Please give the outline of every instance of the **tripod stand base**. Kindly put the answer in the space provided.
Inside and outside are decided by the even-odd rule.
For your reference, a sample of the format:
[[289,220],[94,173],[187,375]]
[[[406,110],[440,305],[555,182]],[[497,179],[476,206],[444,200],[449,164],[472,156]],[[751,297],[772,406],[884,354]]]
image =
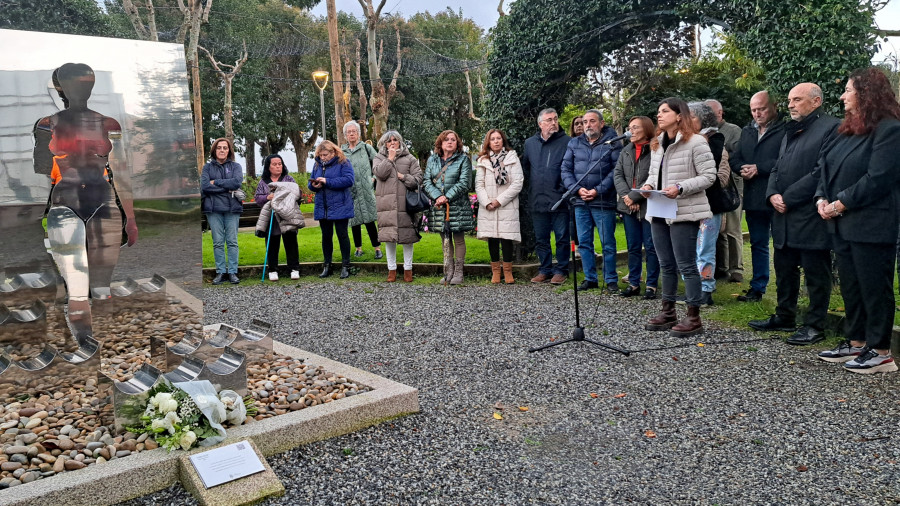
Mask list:
[[627,350],[593,340],[585,337],[585,332],[583,327],[576,327],[573,331],[572,337],[564,340],[548,343],[538,347],[530,348],[528,352],[534,352],[572,342],[584,341],[599,346],[608,350],[620,353],[626,356],[630,356],[631,352]]

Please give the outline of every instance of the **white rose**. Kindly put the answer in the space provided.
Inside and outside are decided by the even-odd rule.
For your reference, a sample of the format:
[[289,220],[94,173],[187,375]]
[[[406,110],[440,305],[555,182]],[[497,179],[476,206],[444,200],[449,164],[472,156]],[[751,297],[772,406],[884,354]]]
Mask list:
[[192,431],[186,431],[181,437],[179,441],[179,445],[180,445],[182,449],[186,450],[190,448],[197,439],[196,434]]
[[178,402],[174,399],[170,398],[168,399],[164,399],[159,401],[158,410],[162,413],[167,413],[172,412],[178,409]]
[[160,419],[156,419],[152,420],[151,424],[151,428],[154,430],[163,429],[167,430],[171,428],[171,425],[165,417]]
[[160,404],[160,402],[173,399],[171,393],[160,392],[153,397],[150,401],[151,404],[156,407]]

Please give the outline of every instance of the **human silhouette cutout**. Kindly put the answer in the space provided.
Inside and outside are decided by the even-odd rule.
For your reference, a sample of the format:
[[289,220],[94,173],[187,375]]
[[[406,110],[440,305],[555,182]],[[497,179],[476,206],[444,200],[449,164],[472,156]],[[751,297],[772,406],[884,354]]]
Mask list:
[[67,63],[56,70],[54,83],[69,106],[64,110],[39,120],[35,126],[35,172],[49,174],[46,158],[37,155],[49,151],[58,169],[58,177],[51,191],[47,222],[47,232],[52,256],[66,284],[68,295],[68,321],[73,335],[77,340],[92,335],[90,297],[108,297],[110,281],[118,259],[121,244],[124,212],[127,245],[132,246],[138,239],[138,230],[134,217],[131,186],[122,141],[121,126],[116,120],[89,109],[87,105],[95,80],[93,71],[88,65]]

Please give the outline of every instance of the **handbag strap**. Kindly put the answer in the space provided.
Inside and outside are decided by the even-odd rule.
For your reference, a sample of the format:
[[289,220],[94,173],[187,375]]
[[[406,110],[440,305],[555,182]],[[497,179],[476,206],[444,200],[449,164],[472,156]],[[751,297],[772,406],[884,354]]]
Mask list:
[[432,179],[433,184],[437,185],[437,180],[442,179],[447,169],[452,162],[452,158],[445,163],[442,168],[437,175],[433,178]]

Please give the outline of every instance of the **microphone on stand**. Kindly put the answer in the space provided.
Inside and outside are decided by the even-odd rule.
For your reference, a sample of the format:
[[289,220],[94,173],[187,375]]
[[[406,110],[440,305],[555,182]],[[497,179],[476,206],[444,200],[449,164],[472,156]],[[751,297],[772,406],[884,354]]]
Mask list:
[[607,144],[608,145],[618,141],[631,138],[632,134],[630,131],[627,131],[621,135],[609,140],[604,142],[603,144]]

